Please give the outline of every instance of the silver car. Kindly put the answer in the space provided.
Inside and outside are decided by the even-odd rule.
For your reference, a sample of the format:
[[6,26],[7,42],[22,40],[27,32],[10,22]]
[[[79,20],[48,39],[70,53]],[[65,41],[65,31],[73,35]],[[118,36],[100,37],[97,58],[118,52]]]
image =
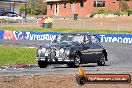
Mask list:
[[4,12],[0,14],[0,20],[2,20],[14,22],[21,22],[23,20],[23,16],[22,18],[19,14],[12,12]]

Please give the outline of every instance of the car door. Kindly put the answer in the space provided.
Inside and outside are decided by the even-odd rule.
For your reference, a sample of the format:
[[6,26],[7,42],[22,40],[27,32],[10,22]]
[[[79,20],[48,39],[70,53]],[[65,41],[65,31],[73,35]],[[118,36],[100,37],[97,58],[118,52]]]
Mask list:
[[82,54],[82,63],[94,62],[92,61],[94,61],[94,57],[93,57],[95,52],[93,52],[94,50],[93,46],[91,42],[90,35],[85,35],[85,43],[83,47]]
[[[99,59],[98,58],[100,57],[101,49],[99,45],[98,46],[99,39],[97,39],[97,41],[92,39],[92,36],[90,35],[86,35],[85,38],[85,43],[86,41],[84,48],[84,50],[82,52],[82,63],[93,63],[98,61]],[[95,38],[96,38],[96,37],[95,36]]]
[[12,21],[16,21],[17,15],[14,13],[9,13],[8,16],[9,20]]
[[12,15],[12,20],[16,21],[19,20],[20,20],[20,18],[18,14],[14,13]]
[[97,61],[99,61],[100,57],[101,59],[103,49],[102,44],[101,46],[99,38],[95,35],[91,35],[91,41],[92,45],[91,43],[92,47],[91,48],[93,49],[94,55],[93,53],[93,58]]

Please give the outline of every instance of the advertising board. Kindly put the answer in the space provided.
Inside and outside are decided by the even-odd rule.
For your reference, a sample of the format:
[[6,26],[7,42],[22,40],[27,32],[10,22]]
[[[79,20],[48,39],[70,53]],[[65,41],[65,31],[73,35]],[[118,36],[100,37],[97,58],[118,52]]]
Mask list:
[[[1,30],[0,33],[0,39],[4,39],[5,41],[5,39],[14,40],[47,40],[52,41],[54,40],[56,36],[60,34],[59,32],[38,32],[24,31],[12,31],[4,30],[6,31]],[[101,42],[111,42],[126,43],[132,43],[132,34],[95,34],[100,38]]]
[[4,31],[3,38],[4,39],[17,40],[48,40],[53,41],[55,38],[59,33],[55,32],[27,32],[23,31],[25,32],[21,31]]
[[132,34],[98,34],[96,35],[100,38],[101,42],[112,42],[125,43],[132,43]]

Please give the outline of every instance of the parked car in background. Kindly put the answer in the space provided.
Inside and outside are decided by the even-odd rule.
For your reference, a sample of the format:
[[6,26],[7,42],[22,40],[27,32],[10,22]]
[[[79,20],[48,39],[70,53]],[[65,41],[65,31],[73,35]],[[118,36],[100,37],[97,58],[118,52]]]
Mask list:
[[38,64],[40,68],[44,68],[48,66],[46,65],[53,64],[67,64],[67,66],[72,67],[77,67],[81,64],[92,63],[97,63],[98,66],[103,66],[105,65],[105,61],[108,61],[107,56],[107,51],[100,43],[100,39],[95,35],[88,33],[62,33],[58,36],[57,36],[55,40],[50,44],[46,45],[44,44],[40,46],[37,50],[36,57],[37,62],[38,60]]
[[0,14],[0,19],[3,20],[13,22],[21,22],[23,20],[23,16],[22,18],[19,14],[12,12],[3,12],[1,13]]

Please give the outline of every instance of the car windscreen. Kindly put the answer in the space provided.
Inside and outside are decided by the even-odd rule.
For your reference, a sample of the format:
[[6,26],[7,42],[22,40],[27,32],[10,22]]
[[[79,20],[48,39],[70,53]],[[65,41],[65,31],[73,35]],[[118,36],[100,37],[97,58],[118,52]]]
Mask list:
[[8,14],[6,13],[1,13],[0,16],[6,16]]
[[57,43],[82,43],[84,40],[84,36],[83,35],[79,35],[75,34],[77,35],[61,35],[57,37]]

